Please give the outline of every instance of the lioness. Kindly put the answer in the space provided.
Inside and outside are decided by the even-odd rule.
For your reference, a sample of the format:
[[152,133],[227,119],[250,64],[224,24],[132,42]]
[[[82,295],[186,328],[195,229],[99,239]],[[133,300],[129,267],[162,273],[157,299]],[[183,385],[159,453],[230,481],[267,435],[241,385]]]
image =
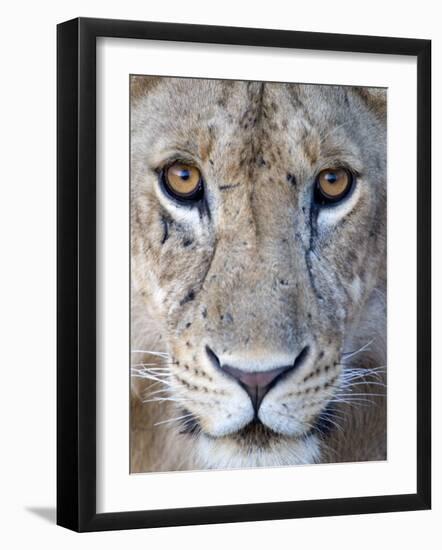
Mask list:
[[133,76],[131,80],[131,220],[132,348],[131,471],[136,472],[289,465],[333,461],[385,460],[386,456],[385,372],[386,276],[386,90],[351,87]]

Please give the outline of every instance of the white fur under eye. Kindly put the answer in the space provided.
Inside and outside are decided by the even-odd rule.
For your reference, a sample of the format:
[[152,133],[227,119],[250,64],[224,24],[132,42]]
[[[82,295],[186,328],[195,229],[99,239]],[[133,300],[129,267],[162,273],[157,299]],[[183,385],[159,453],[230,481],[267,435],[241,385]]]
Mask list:
[[160,189],[158,184],[155,184],[155,188],[157,196],[162,206],[171,213],[175,221],[185,224],[191,225],[198,234],[201,229],[202,224],[200,215],[198,209],[191,206],[178,204],[171,198],[166,196],[162,190]]
[[321,208],[318,217],[318,223],[319,229],[324,229],[338,222],[354,208],[360,198],[361,192],[361,188],[360,184],[356,184],[355,187],[348,197],[341,202],[332,206]]

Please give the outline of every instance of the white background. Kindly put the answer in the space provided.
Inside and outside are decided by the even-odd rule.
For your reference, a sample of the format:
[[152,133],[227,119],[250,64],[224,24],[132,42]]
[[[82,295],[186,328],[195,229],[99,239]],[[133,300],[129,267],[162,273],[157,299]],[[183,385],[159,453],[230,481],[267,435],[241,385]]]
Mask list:
[[[2,80],[0,105],[1,151],[0,250],[2,255],[0,295],[1,329],[0,363],[2,370],[0,389],[1,444],[0,465],[0,541],[7,548],[39,547],[50,548],[94,548],[98,545],[114,548],[131,545],[167,548],[236,548],[247,544],[259,549],[277,545],[316,548],[389,548],[440,547],[442,510],[440,465],[442,461],[442,408],[439,396],[442,379],[438,366],[441,360],[440,345],[435,347],[434,364],[434,510],[424,512],[195,527],[99,534],[76,535],[54,526],[55,484],[55,23],[78,15],[89,16],[247,26],[433,38],[433,111],[434,191],[433,195],[434,227],[434,281],[441,280],[441,222],[436,206],[442,202],[441,188],[438,184],[441,168],[441,108],[437,98],[442,97],[442,47],[436,1],[390,3],[374,0],[364,4],[347,1],[300,3],[273,0],[269,3],[207,2],[169,0],[159,4],[126,0],[122,2],[77,1],[18,3],[2,12],[1,55]],[[434,285],[434,339],[441,334],[442,291]]]

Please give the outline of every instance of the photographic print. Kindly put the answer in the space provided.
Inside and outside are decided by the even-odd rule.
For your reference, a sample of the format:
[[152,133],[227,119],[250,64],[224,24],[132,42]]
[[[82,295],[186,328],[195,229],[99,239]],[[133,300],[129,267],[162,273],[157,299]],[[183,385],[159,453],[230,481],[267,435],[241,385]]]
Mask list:
[[197,79],[131,75],[130,80],[131,146],[131,473],[143,472],[268,467],[335,462],[386,460],[386,89],[308,84]]
[[[431,41],[418,39],[152,22],[77,18],[57,25],[57,524],[79,532],[422,510],[431,508]],[[400,201],[391,200],[393,189],[400,189]]]

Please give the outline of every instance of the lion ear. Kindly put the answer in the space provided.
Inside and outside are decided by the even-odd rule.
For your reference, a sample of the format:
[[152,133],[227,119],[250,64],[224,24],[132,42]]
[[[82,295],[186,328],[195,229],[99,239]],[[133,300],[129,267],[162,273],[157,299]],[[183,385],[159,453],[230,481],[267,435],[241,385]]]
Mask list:
[[373,112],[380,118],[385,119],[387,110],[387,88],[381,88],[355,87],[355,91],[356,93],[370,109]]
[[130,92],[132,101],[136,101],[143,97],[157,85],[161,79],[161,77],[154,76],[150,76],[132,75],[130,79]]

